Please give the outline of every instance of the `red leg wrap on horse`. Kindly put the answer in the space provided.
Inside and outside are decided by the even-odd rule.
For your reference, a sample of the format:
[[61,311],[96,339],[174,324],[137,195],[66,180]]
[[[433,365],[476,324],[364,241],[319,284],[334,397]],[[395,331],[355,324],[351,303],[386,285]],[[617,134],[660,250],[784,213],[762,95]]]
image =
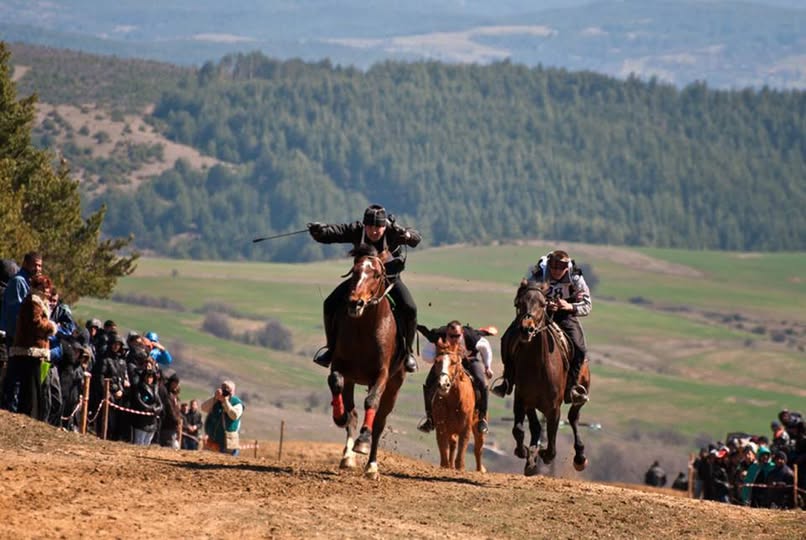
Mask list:
[[376,409],[367,409],[365,412],[365,417],[364,422],[362,426],[368,428],[371,432],[376,414]]
[[331,403],[333,411],[333,419],[339,420],[343,417],[345,413],[345,409],[342,396],[341,394],[333,397],[333,399]]

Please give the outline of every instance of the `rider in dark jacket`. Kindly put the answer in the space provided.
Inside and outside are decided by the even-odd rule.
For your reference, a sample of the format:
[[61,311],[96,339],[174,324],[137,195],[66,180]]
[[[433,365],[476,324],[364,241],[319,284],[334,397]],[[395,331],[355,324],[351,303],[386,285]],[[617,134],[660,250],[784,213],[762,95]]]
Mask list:
[[[333,224],[311,223],[308,228],[311,235],[317,242],[328,244],[335,243],[350,243],[356,248],[363,244],[373,245],[383,257],[388,281],[393,285],[389,293],[400,319],[408,353],[405,362],[406,370],[410,372],[416,371],[417,366],[412,347],[416,331],[417,317],[417,308],[409,291],[399,276],[405,267],[405,258],[401,252],[402,246],[416,247],[421,241],[421,234],[413,229],[399,226],[383,207],[378,205],[372,205],[365,210],[363,221],[346,224]],[[350,278],[337,286],[324,302],[324,322],[327,344],[313,359],[316,363],[325,367],[329,366],[337,332],[336,324],[338,311],[345,309],[345,301],[350,287]]]

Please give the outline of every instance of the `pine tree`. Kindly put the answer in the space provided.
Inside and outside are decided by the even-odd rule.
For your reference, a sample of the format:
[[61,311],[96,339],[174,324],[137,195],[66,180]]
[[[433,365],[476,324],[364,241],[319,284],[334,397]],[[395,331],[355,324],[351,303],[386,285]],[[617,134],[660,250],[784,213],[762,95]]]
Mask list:
[[36,94],[17,101],[16,86],[11,79],[10,54],[5,43],[0,41],[0,253],[20,261],[27,251],[35,250],[43,255],[45,272],[54,282],[64,300],[71,303],[86,295],[105,297],[111,293],[118,278],[134,271],[137,253],[122,256],[117,254],[131,243],[132,238],[101,239],[100,232],[106,210],[104,206],[84,220],[82,216],[78,181],[71,178],[67,164],[63,161],[57,168],[53,164],[53,153],[35,148],[30,140],[35,114]]

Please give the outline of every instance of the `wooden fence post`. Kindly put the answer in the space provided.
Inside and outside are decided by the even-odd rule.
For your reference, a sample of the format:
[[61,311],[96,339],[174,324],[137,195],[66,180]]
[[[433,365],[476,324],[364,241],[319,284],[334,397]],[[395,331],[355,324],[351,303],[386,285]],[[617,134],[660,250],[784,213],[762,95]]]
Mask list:
[[798,464],[794,464],[793,469],[793,476],[794,480],[793,487],[793,509],[798,509]]
[[179,447],[178,449],[182,450],[183,430],[183,418],[180,417],[178,421],[177,432],[177,438]]
[[281,422],[280,431],[280,435],[278,453],[278,461],[281,461],[282,457],[283,442],[284,436],[284,431],[285,423],[283,419]]
[[255,440],[254,443],[254,458],[257,458],[258,454],[258,440]]
[[85,371],[84,374],[83,394],[82,411],[82,415],[80,433],[86,435],[88,419],[89,401],[90,384],[91,378],[91,373]]
[[110,387],[111,379],[107,378],[104,378],[104,392],[103,415],[103,429],[102,431],[104,441],[107,439],[109,413]]
[[690,453],[688,465],[688,481],[687,490],[689,498],[694,498],[694,467],[695,453]]

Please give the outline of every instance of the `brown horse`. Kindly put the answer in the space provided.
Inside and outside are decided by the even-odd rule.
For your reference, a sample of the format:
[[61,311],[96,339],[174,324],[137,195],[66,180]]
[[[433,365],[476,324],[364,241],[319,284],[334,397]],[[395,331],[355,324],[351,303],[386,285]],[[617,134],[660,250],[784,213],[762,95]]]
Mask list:
[[[405,377],[405,371],[400,357],[397,353],[397,327],[387,294],[388,288],[383,262],[373,247],[363,245],[351,252],[354,258],[346,310],[337,315],[337,337],[328,382],[332,395],[332,415],[337,426],[346,428],[347,438],[340,465],[343,468],[355,468],[355,453],[369,454],[365,475],[376,479],[380,476],[377,461],[378,443]],[[364,418],[360,433],[357,433],[358,414],[355,409],[354,388],[356,384],[368,387],[369,391],[364,403]]]
[[472,382],[462,366],[463,350],[459,344],[451,345],[447,344],[440,338],[436,344],[437,354],[431,370],[438,374],[437,391],[434,396],[432,413],[440,455],[440,463],[443,468],[465,469],[465,456],[471,432],[474,437],[474,450],[477,472],[487,472],[482,463],[482,453],[485,439],[485,435],[477,430],[478,413],[475,409],[475,394]]
[[[550,321],[546,313],[545,284],[522,280],[515,298],[516,319],[502,338],[501,350],[506,362],[515,367],[515,387],[513,409],[515,417],[515,425],[512,432],[517,444],[515,451],[516,456],[527,459],[525,474],[530,476],[538,473],[537,455],[546,464],[550,464],[556,456],[556,435],[559,424],[570,359],[573,355],[572,346],[559,327]],[[583,443],[579,435],[578,426],[579,412],[584,403],[572,405],[568,414],[568,422],[572,428],[574,436],[574,468],[578,471],[584,470],[587,464]],[[535,410],[542,412],[546,419],[547,443],[546,448],[538,449],[542,426]],[[590,371],[586,361],[580,371],[579,384],[590,389]],[[523,421],[528,415],[531,439],[529,448],[525,448]]]

